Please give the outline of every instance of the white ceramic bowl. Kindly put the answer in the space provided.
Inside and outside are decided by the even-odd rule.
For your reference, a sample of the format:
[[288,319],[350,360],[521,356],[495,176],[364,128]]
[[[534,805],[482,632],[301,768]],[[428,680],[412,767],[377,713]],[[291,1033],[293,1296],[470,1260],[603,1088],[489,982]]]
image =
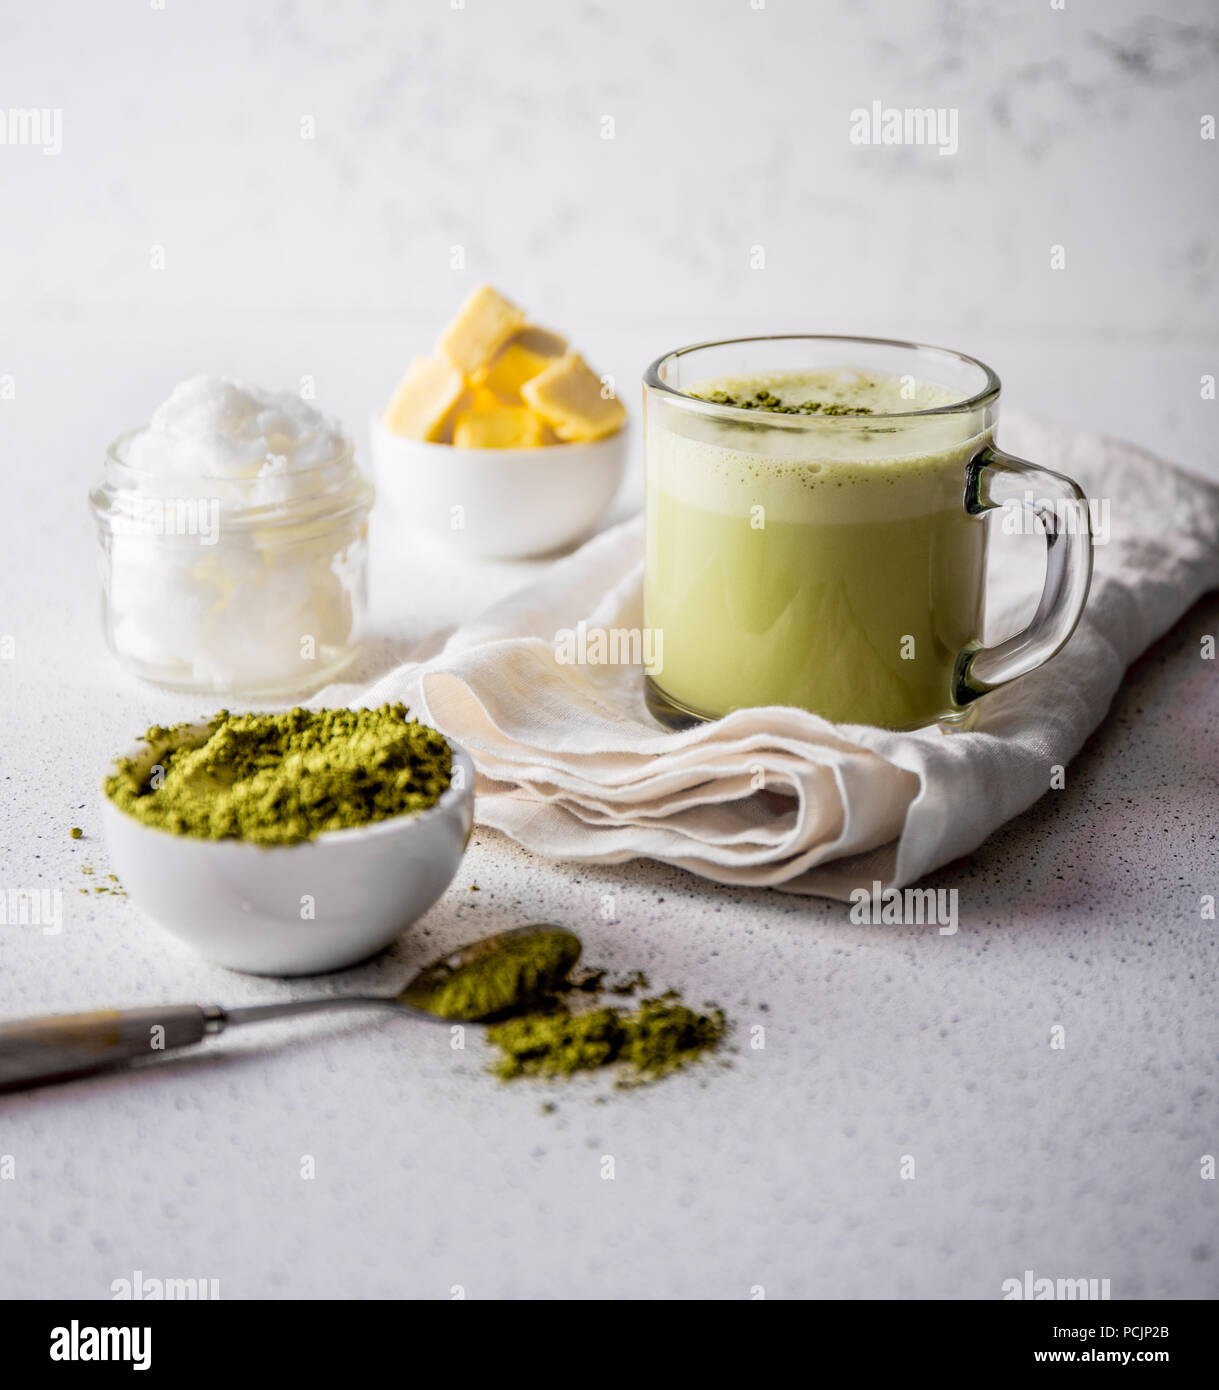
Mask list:
[[303,975],[341,969],[382,950],[435,903],[455,876],[473,825],[474,768],[468,753],[452,743],[454,783],[432,808],[359,827],[332,831],[292,846],[264,847],[235,840],[209,841],[175,834],[145,825],[102,796],[102,821],[111,864],[132,902],[147,916],[204,957],[234,970],[261,975]]
[[437,537],[471,557],[521,558],[548,553],[581,539],[607,511],[622,481],[627,460],[626,429],[593,443],[564,443],[529,449],[467,449],[406,439],[389,431],[377,416],[370,421],[370,456],[379,499],[407,525]]

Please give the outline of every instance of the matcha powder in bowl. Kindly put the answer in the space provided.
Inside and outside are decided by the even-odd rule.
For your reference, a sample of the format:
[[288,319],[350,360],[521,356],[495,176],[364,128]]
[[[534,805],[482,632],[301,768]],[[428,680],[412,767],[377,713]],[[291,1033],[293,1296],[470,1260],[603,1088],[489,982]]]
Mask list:
[[472,832],[475,772],[469,753],[411,717],[405,705],[396,702],[373,709],[296,709],[264,713],[219,713],[207,721],[149,728],[138,746],[114,763],[102,786],[101,820],[110,861],[138,912],[213,962],[260,975],[302,975],[340,969],[385,948],[429,909],[452,883]]
[[375,709],[295,709],[278,713],[218,714],[205,725],[153,726],[142,736],[148,751],[119,761],[104,783],[105,794],[119,808],[148,825],[176,834],[210,840],[237,839],[265,846],[289,846],[324,832],[360,826],[433,807],[452,783],[451,747],[436,730],[409,719],[406,705],[387,704]]

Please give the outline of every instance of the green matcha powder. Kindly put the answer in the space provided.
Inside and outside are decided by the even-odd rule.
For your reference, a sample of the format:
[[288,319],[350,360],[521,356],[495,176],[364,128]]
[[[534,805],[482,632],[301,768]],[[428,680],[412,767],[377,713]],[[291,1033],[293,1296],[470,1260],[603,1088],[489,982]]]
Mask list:
[[148,825],[176,834],[212,840],[237,839],[269,847],[297,844],[323,832],[364,825],[433,807],[450,784],[452,767],[450,746],[436,730],[408,718],[407,706],[399,703],[372,709],[294,709],[278,713],[218,714],[205,725],[153,726],[142,736],[148,750],[135,758],[121,759],[103,785],[106,795],[123,810]]
[[869,407],[832,403],[827,404],[813,400],[786,402],[767,389],[761,389],[752,396],[738,396],[722,390],[715,390],[703,393],[693,391],[689,393],[693,398],[740,409],[755,410],[785,414],[838,416],[865,416],[873,413]]
[[580,942],[570,931],[553,927],[501,942],[496,948],[451,971],[443,964],[403,996],[406,1002],[448,1019],[491,1020],[486,1037],[499,1053],[489,1070],[505,1081],[525,1076],[553,1078],[613,1067],[618,1084],[628,1086],[666,1076],[718,1047],[727,1031],[724,1016],[716,1007],[703,1014],[689,1008],[675,991],[642,999],[633,1007],[610,1005],[573,1010],[567,1000],[576,993],[607,993],[620,997],[648,987],[646,977],[637,971],[615,984],[603,985],[605,971],[595,969],[576,981],[569,976],[580,954]]
[[541,929],[521,937],[504,939],[493,949],[451,971],[442,966],[420,988],[414,987],[403,996],[407,1002],[444,1018],[470,1021],[490,1019],[532,1007],[562,989],[581,952],[579,938],[565,930],[557,928],[549,930]]
[[674,991],[642,1001],[633,1009],[606,1006],[582,1013],[572,1013],[560,1004],[554,1012],[527,1015],[492,1025],[486,1034],[501,1054],[490,1070],[505,1081],[524,1076],[552,1077],[617,1065],[622,1085],[657,1079],[681,1068],[719,1045],[727,1027],[720,1009],[702,1015],[686,1006]]

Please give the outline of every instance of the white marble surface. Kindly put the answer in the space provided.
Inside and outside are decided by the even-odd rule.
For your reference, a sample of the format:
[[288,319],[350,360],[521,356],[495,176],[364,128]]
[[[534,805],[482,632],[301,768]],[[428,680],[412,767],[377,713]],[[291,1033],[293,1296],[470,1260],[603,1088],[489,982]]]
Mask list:
[[[95,790],[108,756],[146,723],[200,710],[118,673],[101,644],[86,493],[105,445],[191,370],[230,370],[276,385],[314,376],[319,401],[357,428],[468,282],[488,276],[572,333],[597,363],[629,383],[658,351],[706,334],[789,328],[905,333],[952,343],[992,361],[1023,409],[1124,435],[1219,479],[1214,403],[1199,399],[1199,375],[1217,369],[1214,146],[1198,141],[1196,117],[1216,88],[1216,23],[1206,5],[1021,7],[736,5],[196,6],[168,0],[166,9],[51,4],[4,17],[5,100],[64,107],[64,153],[0,147],[0,169],[25,215],[0,220],[6,275],[0,399],[0,630],[14,645],[0,669],[0,888],[61,888],[63,933],[0,927],[0,1015],[179,999],[233,1003],[305,993],[311,985],[246,980],[188,957],[123,900],[77,893],[85,863],[105,873]],[[1219,1293],[1215,1184],[1199,1178],[1201,1155],[1216,1152],[1215,923],[1200,920],[1200,896],[1218,892],[1214,800],[1219,691],[1198,639],[1219,629],[1214,595],[1146,656],[1059,791],[929,884],[960,890],[960,933],[850,926],[842,904],[718,888],[656,865],[560,870],[480,832],[455,887],[394,951],[322,987],[390,987],[432,954],[501,925],[549,917],[579,929],[591,959],[722,1001],[738,1023],[731,1063],[622,1097],[601,1085],[501,1087],[482,1074],[480,1047],[454,1055],[443,1032],[397,1021],[304,1023],[214,1042],[193,1059],[0,1101],[0,1296],[103,1296],[131,1274],[220,1280],[221,1296],[709,1296],[992,1297],[1021,1273],[1110,1278],[1114,1297]],[[528,564],[461,569],[377,521],[370,675],[535,570]],[[852,148],[845,113],[870,101],[960,107],[960,154]],[[1050,243],[1068,246],[1067,271],[1048,271]],[[768,246],[765,273],[744,268],[753,243]],[[451,244],[469,247],[467,271],[447,269]],[[298,141],[304,112],[318,115],[318,141]],[[151,244],[166,246],[166,271],[147,269]],[[605,112],[618,113],[613,143],[596,134]],[[638,501],[636,470],[617,510]]]

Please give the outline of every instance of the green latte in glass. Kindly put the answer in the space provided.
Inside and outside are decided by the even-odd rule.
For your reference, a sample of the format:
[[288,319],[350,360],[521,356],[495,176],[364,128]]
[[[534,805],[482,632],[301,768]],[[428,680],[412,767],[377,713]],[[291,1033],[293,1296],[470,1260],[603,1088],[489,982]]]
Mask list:
[[706,414],[648,404],[645,623],[661,636],[649,680],[670,703],[697,716],[714,717],[748,706],[792,705],[837,721],[904,729],[930,723],[954,710],[954,669],[960,654],[980,634],[985,565],[985,526],[963,507],[966,466],[989,439],[976,416],[927,414],[960,398],[947,390],[911,379],[841,368],[714,377],[685,387],[686,395],[747,410]]

